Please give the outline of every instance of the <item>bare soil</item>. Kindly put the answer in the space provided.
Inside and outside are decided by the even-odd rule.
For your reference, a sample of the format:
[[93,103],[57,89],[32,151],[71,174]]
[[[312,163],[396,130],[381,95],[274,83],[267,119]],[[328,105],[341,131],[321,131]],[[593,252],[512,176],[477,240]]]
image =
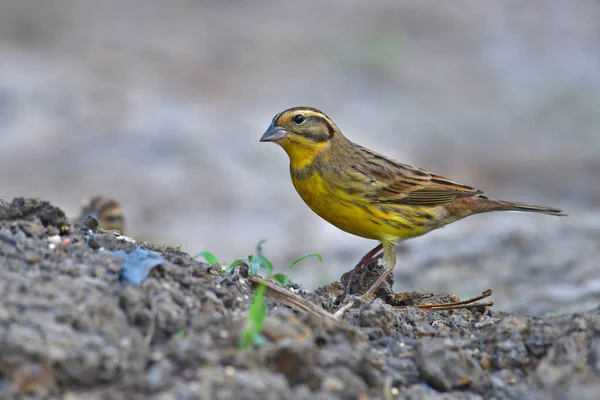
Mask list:
[[[600,309],[557,316],[532,317],[498,312],[493,307],[434,312],[425,312],[416,308],[395,309],[380,298],[368,303],[357,299],[336,324],[318,316],[295,312],[272,299],[268,299],[269,312],[264,327],[265,345],[248,350],[238,350],[237,341],[253,296],[253,288],[243,268],[224,278],[217,266],[208,265],[175,248],[138,243],[113,232],[96,231],[93,222],[72,226],[61,210],[44,201],[22,198],[0,204],[0,398],[132,399],[396,399],[596,399],[600,388]],[[166,260],[139,287],[120,282],[121,260],[110,255],[110,250],[132,250],[138,247],[159,252]],[[311,292],[299,291],[302,296],[333,313],[342,305],[341,282]],[[445,302],[454,297],[450,294],[411,293],[399,296],[413,302]],[[377,293],[390,298],[388,286]]]

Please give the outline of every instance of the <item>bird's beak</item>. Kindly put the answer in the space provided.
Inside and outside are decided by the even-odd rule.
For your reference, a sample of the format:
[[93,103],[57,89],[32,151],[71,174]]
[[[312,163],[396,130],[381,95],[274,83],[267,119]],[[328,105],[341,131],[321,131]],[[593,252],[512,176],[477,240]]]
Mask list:
[[284,138],[286,136],[287,132],[284,128],[277,126],[272,123],[268,128],[263,135],[260,140],[260,142],[275,142],[280,139]]

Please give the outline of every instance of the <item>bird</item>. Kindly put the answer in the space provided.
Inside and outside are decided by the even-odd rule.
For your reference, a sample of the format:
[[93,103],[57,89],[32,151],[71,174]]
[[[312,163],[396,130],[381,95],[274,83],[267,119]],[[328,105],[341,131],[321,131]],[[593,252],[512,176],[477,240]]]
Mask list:
[[77,221],[82,221],[90,215],[98,220],[98,226],[105,230],[117,230],[122,234],[124,234],[125,226],[125,220],[123,211],[120,204],[116,200],[101,196],[95,196],[88,200],[85,201]]
[[561,209],[540,205],[491,199],[483,195],[481,190],[456,182],[437,174],[402,163],[352,142],[344,136],[332,119],[316,108],[299,106],[287,109],[275,115],[270,125],[261,137],[259,142],[273,142],[283,148],[290,160],[290,173],[293,186],[309,208],[322,218],[343,231],[365,238],[379,241],[378,245],[366,254],[353,270],[346,290],[348,294],[354,273],[367,268],[373,262],[383,257],[384,271],[363,296],[367,298],[374,294],[396,265],[396,243],[425,234],[471,215],[495,211],[523,211],[559,216],[566,216]]

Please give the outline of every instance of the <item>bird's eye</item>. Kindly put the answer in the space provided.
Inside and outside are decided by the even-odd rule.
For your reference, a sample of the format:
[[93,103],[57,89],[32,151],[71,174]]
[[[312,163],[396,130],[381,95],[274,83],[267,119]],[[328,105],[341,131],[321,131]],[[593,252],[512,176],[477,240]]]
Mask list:
[[302,124],[305,120],[305,117],[302,115],[300,114],[298,114],[293,117],[293,122],[298,125]]

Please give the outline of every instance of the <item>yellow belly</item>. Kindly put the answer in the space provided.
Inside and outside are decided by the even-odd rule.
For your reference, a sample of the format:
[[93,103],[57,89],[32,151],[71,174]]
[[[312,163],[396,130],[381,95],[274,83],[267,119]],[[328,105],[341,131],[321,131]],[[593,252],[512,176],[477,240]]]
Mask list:
[[392,207],[380,207],[369,204],[357,194],[351,195],[340,189],[334,188],[316,173],[305,179],[291,179],[297,191],[308,206],[318,215],[340,229],[352,234],[363,237],[383,241],[393,241],[410,238],[424,234],[435,228],[424,221],[419,220],[418,216],[427,213],[431,214],[439,212],[429,207],[419,207],[403,205],[396,205]]

